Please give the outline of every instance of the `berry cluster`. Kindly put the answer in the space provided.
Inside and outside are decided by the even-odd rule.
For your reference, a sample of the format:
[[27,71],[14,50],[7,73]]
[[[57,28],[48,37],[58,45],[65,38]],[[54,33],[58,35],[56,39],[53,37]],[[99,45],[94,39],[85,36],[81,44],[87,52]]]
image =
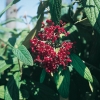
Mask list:
[[40,32],[39,31],[38,37],[34,37],[31,41],[30,39],[31,47],[31,49],[33,53],[34,57],[34,62],[39,62],[41,65],[46,71],[47,72],[49,73],[57,71],[57,70],[60,65],[64,68],[62,69],[66,69],[67,66],[70,61],[71,63],[71,60],[69,56],[70,55],[70,51],[73,45],[73,43],[69,41],[66,41],[62,42],[58,51],[57,53],[56,48],[57,47],[54,47],[47,42],[47,41],[51,41],[49,42],[55,44],[55,41],[59,38],[59,34],[64,33],[64,34],[68,33],[63,29],[65,28],[61,27],[58,25],[55,26],[53,22],[50,20],[45,21],[47,22],[47,24],[46,26],[43,22],[42,28],[44,28],[44,30]]
[[[69,33],[70,32],[66,32],[64,28],[59,26],[60,25],[56,25],[56,27],[53,22],[51,20],[47,20],[46,22],[47,24],[46,26],[43,22],[42,24],[42,28],[44,28],[44,30],[39,32],[38,35],[40,39],[40,40],[45,41],[49,40],[50,41],[54,42],[61,36],[59,35],[63,33],[64,34],[65,34],[66,37]],[[61,22],[61,26],[65,25],[63,24],[62,21],[59,22]]]

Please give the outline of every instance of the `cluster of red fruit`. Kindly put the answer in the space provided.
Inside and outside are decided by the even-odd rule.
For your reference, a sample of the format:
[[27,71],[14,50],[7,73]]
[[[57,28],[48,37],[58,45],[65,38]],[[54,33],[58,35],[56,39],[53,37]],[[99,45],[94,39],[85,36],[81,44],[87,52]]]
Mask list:
[[[50,73],[53,72],[57,71],[57,70],[60,64],[61,66],[62,64],[63,69],[67,69],[66,68],[69,62],[71,62],[71,60],[69,56],[70,55],[70,51],[72,47],[73,43],[71,42],[65,42],[67,41],[62,42],[58,51],[57,52],[55,47],[52,47],[52,42],[54,45],[55,41],[61,36],[59,36],[61,33],[69,35],[67,34],[69,33],[65,31],[63,27],[61,27],[58,25],[54,25],[54,23],[50,20],[45,21],[47,22],[47,25],[43,24],[42,27],[43,29],[44,27],[43,31],[39,32],[38,37],[34,37],[31,41],[30,39],[31,44],[31,48],[34,56],[35,58],[34,57],[34,62],[39,62],[44,69],[45,67],[46,72]],[[49,43],[48,41],[50,41],[50,45]]]
[[[60,34],[63,34],[61,33],[65,34],[66,37],[69,33],[70,32],[66,32],[64,28],[59,26],[60,25],[54,25],[54,22],[50,21],[52,20],[48,20],[46,21],[47,25],[46,26],[43,22],[42,25],[43,31],[40,31],[38,34],[38,35],[40,39],[40,40],[45,41],[49,41],[47,40],[54,42],[59,38]],[[61,21],[60,20],[61,26],[64,26],[64,23]]]

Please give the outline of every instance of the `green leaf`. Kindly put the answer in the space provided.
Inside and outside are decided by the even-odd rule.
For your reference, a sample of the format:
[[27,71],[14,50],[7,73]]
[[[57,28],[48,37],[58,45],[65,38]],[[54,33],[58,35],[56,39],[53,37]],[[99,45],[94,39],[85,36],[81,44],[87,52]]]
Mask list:
[[1,12],[0,13],[0,18],[12,5],[20,1],[21,0],[14,0]]
[[14,66],[10,71],[12,72],[19,71],[19,64],[18,64],[14,65]]
[[5,50],[5,48],[0,48],[0,56],[2,56],[4,54]]
[[8,32],[16,34],[19,34],[17,32],[12,29],[6,27],[0,26],[0,31]]
[[54,76],[54,80],[56,84],[57,89],[60,94],[63,98],[67,98],[69,96],[69,92],[70,80],[70,73],[68,69],[64,70],[59,72],[61,73],[55,73]]
[[18,60],[17,57],[13,57],[12,60],[13,64],[18,64]]
[[68,15],[69,8],[67,4],[63,6],[62,4],[63,7],[61,9],[61,16],[62,16],[67,13]]
[[1,73],[11,66],[11,64],[5,64],[7,63],[3,60],[1,60],[0,63],[0,73]]
[[25,29],[23,30],[19,33],[20,35],[20,36],[17,40],[19,41],[16,41],[16,45],[18,45],[22,44],[22,43],[25,39],[29,32],[29,29]]
[[10,78],[7,84],[7,86],[5,86],[5,92],[4,97],[5,99],[3,100],[19,100],[19,91],[20,85],[19,80],[20,82],[20,76],[19,72],[17,72],[13,75],[15,76],[10,76]]
[[40,79],[40,83],[43,83],[44,79],[45,79],[46,73],[45,69],[43,69],[41,73]]
[[100,88],[100,84],[96,77],[94,75],[93,78],[93,83],[91,83],[95,86],[94,87]]
[[32,67],[33,63],[33,60],[31,55],[27,49],[24,45],[21,45],[17,48],[13,48],[13,52],[16,57],[25,64],[27,65],[31,65]]
[[25,89],[21,89],[19,93],[21,95],[19,95],[21,100],[23,100],[25,97],[25,100],[29,98],[29,92]]
[[15,4],[21,0],[13,0],[13,4]]
[[91,24],[94,28],[96,30],[97,30],[98,33],[100,33],[100,0],[81,0],[82,2],[82,4],[84,8],[85,13]]
[[62,0],[49,0],[49,4],[51,17],[52,21],[56,24],[59,24],[59,22],[61,15],[61,8]]
[[11,22],[15,21],[23,23],[25,23],[24,20],[23,20],[20,18],[13,18],[6,20],[0,23],[2,25],[4,25]]
[[86,79],[91,82],[93,82],[93,80],[90,70],[89,71],[88,67],[86,67],[82,60],[75,54],[71,54],[70,56],[72,61],[72,63],[71,63],[73,67],[80,75]]
[[4,86],[0,86],[0,99],[4,99]]
[[70,23],[67,23],[64,27],[67,31],[71,33],[78,32],[78,30],[76,26]]
[[[28,80],[28,85],[30,86],[27,87],[30,94],[34,99],[35,100],[59,100],[59,96],[57,92],[56,92],[51,88],[45,85],[38,82],[36,82]],[[33,86],[34,86],[34,87],[33,88]]]

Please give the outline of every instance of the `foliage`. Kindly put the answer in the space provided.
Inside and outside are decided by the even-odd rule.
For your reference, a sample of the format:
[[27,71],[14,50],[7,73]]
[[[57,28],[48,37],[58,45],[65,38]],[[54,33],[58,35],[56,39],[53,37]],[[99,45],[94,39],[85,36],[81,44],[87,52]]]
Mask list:
[[[59,100],[60,95],[63,98],[71,100],[99,100],[100,90],[100,60],[100,24],[99,26],[100,21],[99,17],[100,9],[99,4],[100,6],[100,0],[75,0],[69,5],[65,5],[61,4],[62,0],[47,0],[45,1],[40,1],[37,12],[37,16],[23,16],[25,17],[15,18],[0,22],[0,99],[9,100]],[[15,21],[26,24],[27,27],[27,22],[24,20],[28,17],[31,19],[29,23],[33,23],[33,20],[37,22],[33,29],[30,32],[29,28],[21,29],[10,29],[5,26],[8,23]],[[0,13],[0,17],[14,4],[21,0],[12,0],[12,2]],[[49,13],[51,14],[51,18],[54,22],[54,24],[51,20],[47,20],[46,24],[41,22],[44,20],[44,15]],[[12,37],[8,39],[3,39],[4,35],[8,33],[7,32],[11,33]],[[51,10],[46,12],[45,8],[49,7]],[[77,2],[77,6],[75,10],[74,6]],[[52,33],[53,35],[49,34],[48,35],[48,31]],[[48,63],[52,58],[53,62]],[[65,47],[67,54],[64,53]],[[40,41],[37,44],[36,40]],[[67,57],[66,60],[62,57]],[[56,56],[53,58],[52,54]],[[60,55],[57,59],[58,53]],[[61,34],[58,34],[60,30]],[[62,48],[64,49],[62,52],[61,49]],[[44,51],[46,53],[42,55]],[[56,29],[56,31],[51,29]],[[61,60],[56,60],[59,58]],[[64,34],[67,33],[67,36]],[[50,56],[50,59],[47,58]],[[36,56],[38,57],[36,60]],[[65,44],[70,43],[72,44]],[[69,61],[66,63],[64,62]],[[45,48],[42,47],[45,46]],[[30,42],[31,39],[31,44]]]

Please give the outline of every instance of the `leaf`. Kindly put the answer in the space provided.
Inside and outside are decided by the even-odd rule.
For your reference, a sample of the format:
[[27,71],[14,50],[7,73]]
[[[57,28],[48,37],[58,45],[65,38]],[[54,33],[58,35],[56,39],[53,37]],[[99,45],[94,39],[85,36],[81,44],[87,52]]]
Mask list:
[[4,60],[0,60],[0,73],[1,73],[11,66],[11,64],[6,64],[6,63]]
[[93,80],[90,70],[89,71],[88,67],[85,66],[85,65],[79,57],[75,54],[71,54],[70,56],[72,61],[72,63],[71,63],[74,69],[83,77],[87,80],[91,82],[93,82]]
[[13,52],[16,57],[25,64],[27,65],[31,65],[32,67],[33,63],[33,60],[31,55],[24,45],[21,45],[17,48],[13,48]]
[[13,4],[15,4],[21,0],[13,0]]
[[11,76],[7,84],[7,86],[5,86],[5,89],[4,100],[19,100],[19,91],[20,85],[19,80],[20,82],[20,76],[19,72],[17,72],[13,75],[15,76]]
[[24,20],[23,20],[19,18],[12,18],[7,20],[6,20],[0,23],[2,25],[4,25],[11,22],[15,21],[25,23]]
[[5,46],[4,48],[0,48],[0,56],[2,56],[3,55],[5,51]]
[[26,37],[29,33],[29,29],[25,29],[23,30],[19,33],[20,37],[18,39],[17,37],[16,45],[21,45],[23,41],[24,41]]
[[8,41],[13,47],[15,45],[17,38],[15,37],[10,37],[8,40]]
[[29,92],[25,89],[21,89],[20,92],[20,99],[23,100],[24,98],[28,99],[29,97]]
[[67,98],[69,96],[69,92],[70,80],[70,73],[68,69],[66,70],[61,71],[61,73],[57,74],[59,73],[54,74],[54,80],[56,84],[57,89],[60,94],[63,98]]
[[9,32],[11,33],[18,34],[17,32],[12,29],[1,26],[0,27],[0,31]]
[[98,88],[100,88],[100,84],[96,77],[94,75],[93,78],[93,85]]
[[[29,86],[27,87],[31,96],[34,98],[33,100],[59,100],[59,96],[57,92],[56,92],[51,88],[43,84],[37,82],[31,81],[29,80],[28,82]],[[33,86],[34,86],[34,87],[33,88]],[[31,99],[32,100],[32,97]]]
[[1,12],[0,13],[0,18],[12,5],[20,1],[21,0],[14,0]]
[[24,45],[28,48],[31,46],[29,45],[30,43],[29,44],[30,39],[34,38],[34,37],[38,32],[38,30],[39,32],[41,28],[41,24],[43,20],[44,16],[44,14],[41,14],[38,18],[38,19],[35,26],[29,33],[26,37],[24,41],[23,40],[23,45]]
[[67,13],[68,15],[69,8],[67,4],[63,6],[62,4],[63,7],[61,9],[61,16],[62,16]]
[[46,73],[45,69],[43,69],[41,73],[40,79],[40,83],[43,83],[44,79],[45,79]]
[[56,25],[59,24],[60,19],[61,15],[61,8],[62,0],[49,0],[49,5],[51,17],[52,20]]
[[81,0],[82,2],[82,4],[84,8],[85,13],[92,26],[93,26],[95,30],[97,30],[98,33],[100,33],[100,0]]
[[0,99],[4,99],[4,86],[2,86],[4,85],[0,86]]
[[44,13],[43,13],[45,9],[48,5],[48,2],[46,1],[42,2],[40,2],[40,6],[39,4],[37,14],[38,17],[35,27],[32,29],[23,42],[23,43],[28,49],[30,47],[29,42],[30,39],[34,38],[34,36],[36,36],[38,32],[38,30],[39,32],[41,28],[41,24],[44,18]]
[[64,27],[67,31],[71,33],[78,32],[78,30],[76,26],[70,23],[67,23]]
[[14,66],[10,71],[12,72],[17,71],[19,71],[19,64],[17,64],[15,65]]

